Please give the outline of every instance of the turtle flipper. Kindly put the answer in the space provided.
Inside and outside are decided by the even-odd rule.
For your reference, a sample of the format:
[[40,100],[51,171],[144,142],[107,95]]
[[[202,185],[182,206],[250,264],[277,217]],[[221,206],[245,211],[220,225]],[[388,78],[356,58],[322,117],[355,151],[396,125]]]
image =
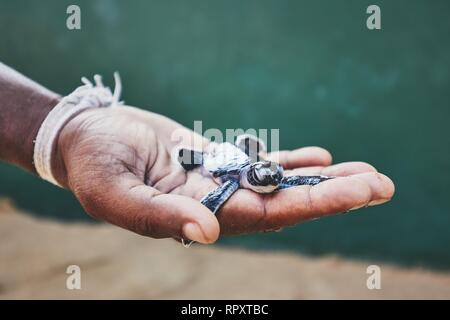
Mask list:
[[262,152],[266,152],[266,147],[264,142],[260,139],[255,136],[247,134],[245,134],[237,137],[235,144],[238,148],[239,148],[249,156],[253,163],[254,162],[259,161],[259,153]]
[[215,215],[220,208],[231,196],[239,187],[239,181],[231,177],[222,184],[212,191],[207,194],[206,196],[201,199],[201,203],[210,209]]
[[178,161],[183,168],[187,171],[193,170],[194,169],[202,165],[203,163],[203,152],[191,149],[183,148],[182,148],[178,150]]
[[[239,180],[232,178],[230,178],[222,184],[212,191],[207,194],[206,196],[201,199],[201,203],[211,210],[213,214],[216,214],[221,207],[231,196],[239,187]],[[187,239],[181,239],[183,246],[188,247],[194,243],[194,241]]]
[[319,176],[291,176],[283,177],[279,186],[278,189],[284,189],[296,186],[307,185],[315,185],[324,181],[329,180],[334,178],[332,177],[323,176],[317,175]]

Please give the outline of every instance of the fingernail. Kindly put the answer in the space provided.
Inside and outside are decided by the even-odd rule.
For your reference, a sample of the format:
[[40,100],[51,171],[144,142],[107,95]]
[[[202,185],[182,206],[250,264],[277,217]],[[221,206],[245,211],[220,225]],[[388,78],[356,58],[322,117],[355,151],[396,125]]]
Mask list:
[[369,202],[368,206],[373,206],[382,204],[387,202],[391,199],[378,199],[380,200],[376,200]]
[[183,234],[187,239],[202,243],[207,243],[207,240],[206,240],[202,231],[199,225],[195,223],[188,223],[183,226],[182,230]]
[[366,204],[362,204],[364,205],[361,205],[354,207],[348,210],[351,211],[352,211],[363,208],[364,207],[366,207]]

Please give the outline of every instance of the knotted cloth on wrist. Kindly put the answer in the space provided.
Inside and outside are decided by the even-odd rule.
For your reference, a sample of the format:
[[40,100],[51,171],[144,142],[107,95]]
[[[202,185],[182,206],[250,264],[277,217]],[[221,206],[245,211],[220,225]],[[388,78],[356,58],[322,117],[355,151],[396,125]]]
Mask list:
[[119,74],[114,72],[115,86],[114,93],[107,87],[104,86],[101,75],[95,75],[94,80],[95,84],[84,77],[81,79],[84,84],[65,97],[52,109],[43,122],[38,132],[35,142],[33,159],[34,165],[39,176],[43,179],[53,184],[61,187],[53,175],[51,166],[52,160],[52,154],[60,132],[65,125],[73,118],[85,110],[94,108],[113,107],[123,104],[119,101],[122,89],[121,80]]

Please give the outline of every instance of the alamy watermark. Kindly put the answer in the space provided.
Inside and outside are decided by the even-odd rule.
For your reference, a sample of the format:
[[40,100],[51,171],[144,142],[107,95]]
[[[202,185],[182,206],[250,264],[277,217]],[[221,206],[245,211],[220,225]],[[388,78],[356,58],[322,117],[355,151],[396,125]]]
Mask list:
[[[250,128],[245,130],[241,128],[227,129],[224,132],[217,128],[209,128],[204,130],[202,121],[194,121],[194,135],[190,134],[183,128],[176,129],[171,136],[171,141],[175,143],[176,145],[172,152],[172,159],[177,159],[177,153],[180,147],[200,151],[204,151],[204,138],[214,144],[228,143],[234,145],[237,141],[237,137],[250,136],[257,140],[263,152],[270,145],[270,151],[273,152],[279,151],[280,141],[280,129],[258,129]],[[189,163],[193,160],[188,155],[186,159],[184,159],[184,163]],[[239,149],[230,148],[226,150],[230,152],[239,152]],[[227,154],[223,156],[232,158],[236,154]],[[262,151],[259,149],[249,150],[250,153]],[[278,160],[273,158],[277,156],[276,152],[272,158],[273,162]]]
[[366,273],[370,276],[367,278],[366,285],[369,290],[380,290],[381,288],[381,268],[377,265],[369,265],[366,270]]
[[240,128],[232,129],[225,129],[225,136],[220,129],[214,128],[210,128],[204,131],[203,130],[203,125],[202,121],[194,121],[194,132],[205,137],[207,139],[214,142],[219,143],[225,143],[223,142],[233,143],[238,136],[245,135],[250,135],[258,138],[265,143],[266,147],[270,143],[271,150],[275,151],[279,151],[279,129],[258,129],[250,128],[245,130]]
[[[68,16],[66,22],[66,26],[68,30],[81,30],[81,9],[79,5],[72,4],[67,7],[66,12]],[[381,10],[379,6],[374,4],[368,6],[366,10],[366,14],[370,14],[366,21],[366,25],[369,30],[381,30]]]
[[379,6],[375,5],[371,5],[366,9],[366,13],[371,15],[367,18],[366,25],[369,30],[380,30],[381,28],[381,10]]
[[71,265],[67,267],[66,272],[69,275],[66,280],[66,288],[69,290],[81,290],[81,268],[77,265]]
[[66,25],[67,29],[72,30],[81,30],[81,8],[77,5],[69,5],[66,10],[66,12],[68,16],[66,21]]

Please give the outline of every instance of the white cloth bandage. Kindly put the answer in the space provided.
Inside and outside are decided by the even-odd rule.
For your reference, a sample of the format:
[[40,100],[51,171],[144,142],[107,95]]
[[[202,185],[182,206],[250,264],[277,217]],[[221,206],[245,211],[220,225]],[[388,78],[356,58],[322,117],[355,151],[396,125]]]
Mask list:
[[85,83],[67,96],[62,99],[51,111],[44,120],[38,132],[35,142],[33,159],[36,170],[40,177],[55,185],[60,186],[53,175],[51,166],[52,160],[52,154],[60,132],[67,122],[80,113],[88,109],[115,106],[122,104],[119,100],[122,88],[119,73],[114,73],[115,85],[114,93],[107,87],[103,85],[101,76],[97,75],[94,76],[95,85],[87,79],[83,77],[81,82]]

